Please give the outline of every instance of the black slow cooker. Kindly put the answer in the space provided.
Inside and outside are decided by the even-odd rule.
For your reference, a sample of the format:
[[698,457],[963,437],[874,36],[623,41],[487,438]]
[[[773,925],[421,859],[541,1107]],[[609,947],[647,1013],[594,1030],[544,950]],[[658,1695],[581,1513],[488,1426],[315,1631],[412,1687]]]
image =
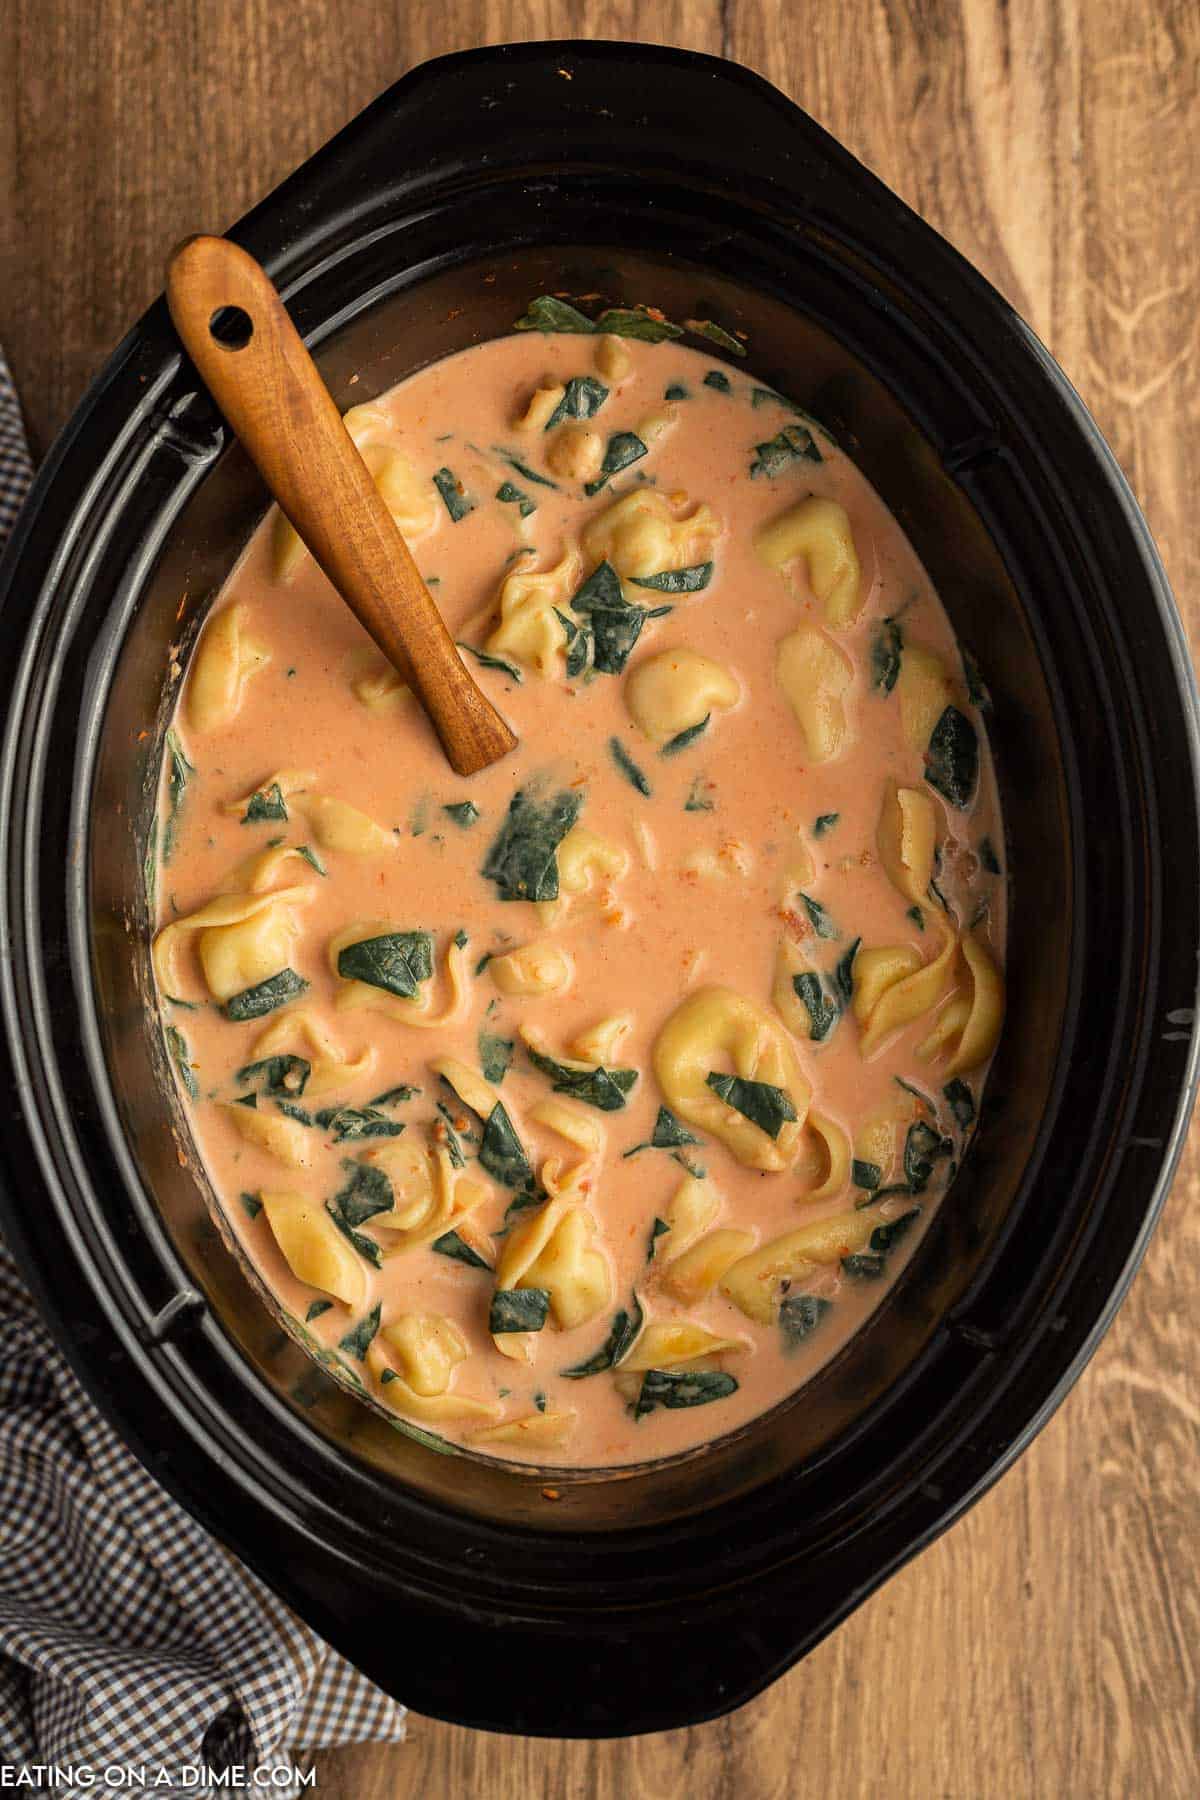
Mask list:
[[601,1480],[572,1481],[441,1454],[375,1418],[307,1360],[260,1302],[225,1241],[164,1079],[148,969],[145,861],[173,650],[182,655],[266,502],[257,478],[206,399],[158,302],[121,344],[49,454],[0,572],[5,638],[0,804],[3,1057],[9,1103],[0,1164],[2,1226],[79,1376],[127,1441],[177,1497],[367,1674],[420,1710],[476,1726],[559,1735],[623,1734],[696,1722],[748,1699],[813,1645],[998,1478],[1059,1403],[1105,1331],[1143,1253],[1175,1166],[1194,1090],[1198,927],[1197,705],[1184,639],[1148,530],[1101,436],[1055,363],[991,286],[778,91],[731,63],[641,45],[560,42],[470,52],[424,66],[396,85],[232,231],[272,272],[341,405],[364,400],[429,360],[508,330],[535,293],[601,294],[745,332],[751,370],[820,416],[860,464],[906,528],[987,681],[1013,870],[1008,1020],[972,1151],[905,1276],[871,1324],[801,1394],[702,1455]]

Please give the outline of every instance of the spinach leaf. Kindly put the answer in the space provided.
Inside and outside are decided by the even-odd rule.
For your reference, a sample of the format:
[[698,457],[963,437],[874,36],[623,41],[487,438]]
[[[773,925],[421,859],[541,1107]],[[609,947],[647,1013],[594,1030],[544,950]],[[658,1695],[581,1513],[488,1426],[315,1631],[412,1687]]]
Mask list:
[[338,952],[337,973],[344,979],[353,979],[400,997],[412,998],[417,995],[420,983],[431,978],[433,971],[433,943],[431,933],[425,929],[386,933],[348,944]]
[[579,625],[555,607],[555,614],[567,635],[567,652],[565,660],[565,676],[572,680],[584,674],[591,665],[594,648],[593,632]]
[[617,737],[613,736],[609,740],[608,749],[618,770],[634,788],[646,797],[650,797],[653,791],[650,782],[640,767],[634,762]]
[[452,821],[462,829],[468,829],[476,823],[480,816],[479,809],[472,800],[443,804],[442,809]]
[[530,303],[525,314],[514,323],[513,329],[519,331],[536,330],[546,333],[592,334],[596,328],[592,321],[568,303],[550,295],[540,295]]
[[628,1159],[646,1148],[672,1149],[684,1146],[701,1144],[702,1140],[693,1134],[664,1106],[660,1105],[651,1138],[632,1147],[623,1153],[623,1158]]
[[[275,1101],[279,1111],[285,1116],[307,1127],[312,1127],[314,1123],[312,1115],[304,1108],[284,1098],[280,1098]],[[256,1094],[246,1097],[252,1100],[257,1101]]]
[[826,1298],[804,1293],[786,1296],[781,1303],[779,1311],[779,1322],[785,1350],[792,1350],[815,1331],[831,1309],[832,1302]]
[[659,754],[664,757],[674,756],[688,747],[704,734],[710,722],[711,714],[706,714],[699,722],[682,730],[664,744],[660,749]]
[[273,783],[268,789],[252,794],[241,822],[243,825],[262,822],[287,822],[288,815],[282,791],[278,783]]
[[288,1053],[262,1059],[244,1066],[237,1071],[234,1079],[238,1085],[254,1087],[259,1092],[270,1096],[296,1098],[302,1096],[311,1073],[311,1063],[306,1059]]
[[660,1217],[655,1216],[649,1236],[646,1261],[650,1262],[654,1260],[658,1238],[667,1233],[670,1229],[668,1223]]
[[945,709],[934,728],[927,751],[925,779],[954,806],[961,809],[969,804],[976,787],[978,771],[978,739],[973,725],[955,706],[949,705]]
[[750,478],[762,476],[772,479],[789,469],[793,463],[803,459],[818,464],[824,460],[809,427],[799,423],[786,426],[773,438],[754,446],[755,457],[750,466]]
[[989,836],[984,836],[981,840],[978,847],[978,853],[981,864],[987,872],[998,875],[1002,872],[1001,865]]
[[318,856],[310,846],[306,844],[297,846],[297,852],[321,877],[326,877],[328,872]]
[[420,1089],[408,1084],[400,1084],[374,1097],[369,1103],[370,1107],[381,1108],[407,1102],[420,1093]]
[[882,1169],[878,1164],[855,1158],[851,1164],[852,1185],[869,1193],[873,1193],[882,1183]]
[[544,1327],[548,1313],[549,1291],[535,1288],[498,1289],[493,1293],[490,1304],[488,1330],[495,1335],[527,1331],[538,1332]]
[[964,1131],[973,1124],[976,1114],[975,1102],[970,1087],[960,1079],[955,1078],[943,1087],[942,1091],[956,1122]]
[[925,928],[924,915],[920,906],[915,904],[906,910],[906,916],[914,925],[916,929],[923,932]]
[[561,491],[559,484],[550,478],[534,470],[512,453],[496,446],[494,453],[524,479],[537,485],[546,487],[554,491]]
[[444,1103],[439,1100],[436,1104],[441,1123],[435,1124],[434,1135],[445,1145],[452,1167],[457,1170],[464,1168],[467,1158],[463,1150],[459,1131],[456,1126],[455,1117]]
[[339,1208],[336,1199],[325,1201],[325,1210],[337,1228],[357,1252],[377,1268],[381,1268],[383,1260],[381,1248],[375,1240],[353,1228],[344,1217]]
[[726,374],[722,370],[714,369],[708,372],[703,379],[703,385],[717,391],[729,395],[732,391],[732,384]]
[[188,1012],[202,1011],[201,1003],[188,1001],[173,995],[164,994],[163,998],[172,1006]]
[[537,510],[536,503],[529,495],[506,479],[496,491],[495,498],[503,504],[517,504],[520,518],[527,518]]
[[595,322],[593,328],[596,333],[614,335],[649,342],[662,342],[683,336],[683,329],[668,320],[655,310],[639,307],[633,308],[615,307],[606,309]]
[[370,1345],[380,1328],[381,1322],[381,1302],[377,1302],[373,1310],[339,1340],[338,1348],[360,1362],[364,1360]]
[[683,382],[673,382],[667,386],[664,392],[664,399],[668,401],[681,401],[691,399],[690,391]]
[[451,1259],[459,1261],[470,1267],[486,1270],[490,1267],[482,1257],[464,1241],[455,1229],[441,1235],[431,1243],[430,1247],[433,1252]]
[[305,1315],[305,1322],[310,1323],[332,1309],[333,1301],[317,1299],[313,1301],[308,1308]]
[[889,617],[881,621],[873,634],[870,654],[871,686],[885,693],[891,693],[899,676],[902,658],[903,638],[901,627],[895,619]]
[[710,583],[714,567],[714,563],[710,561],[673,570],[665,570],[643,578],[631,577],[631,584],[651,591],[673,594],[691,593],[704,590]]
[[199,1098],[199,1088],[191,1064],[188,1044],[182,1032],[175,1025],[167,1025],[164,1029],[164,1035],[171,1057],[174,1062],[182,1084],[189,1098],[194,1101]]
[[674,1410],[706,1404],[727,1397],[737,1391],[739,1384],[733,1376],[720,1371],[671,1372],[650,1369],[645,1374],[633,1409],[635,1417],[642,1417],[658,1406]]
[[195,767],[188,759],[175,732],[172,728],[165,733],[168,812],[162,835],[162,862],[164,866],[169,862],[176,844],[180,815],[190,776],[195,773]]
[[964,648],[959,647],[968,699],[972,705],[985,712],[991,709],[991,698],[974,656]]
[[513,1059],[514,1041],[480,1030],[477,1041],[481,1071],[486,1081],[497,1085],[502,1083]]
[[608,398],[609,389],[593,376],[572,376],[566,384],[563,397],[549,419],[544,429],[548,431],[567,420],[584,420],[595,416]]
[[840,814],[835,812],[818,815],[814,823],[813,834],[815,838],[821,838],[834,828],[840,820]]
[[622,1308],[614,1313],[610,1333],[601,1348],[585,1361],[559,1372],[564,1378],[581,1379],[618,1366],[633,1346],[643,1322],[643,1311],[635,1292],[628,1309]]
[[309,982],[287,967],[275,975],[252,987],[232,996],[222,1007],[223,1015],[232,1022],[240,1022],[261,1017],[296,998],[309,987]]
[[706,1078],[707,1085],[728,1105],[738,1111],[773,1139],[777,1137],[783,1123],[797,1120],[797,1115],[793,1104],[786,1091],[774,1085],[710,1071]]
[[898,1075],[894,1075],[893,1080],[901,1089],[917,1100],[928,1110],[931,1115],[936,1117],[937,1109],[931,1097],[925,1093],[918,1087]]
[[527,1190],[533,1182],[533,1171],[523,1146],[502,1103],[497,1102],[485,1122],[479,1153],[480,1166],[501,1185],[512,1190]]
[[495,882],[501,901],[543,901],[558,898],[559,886],[556,852],[559,845],[575,823],[583,803],[583,794],[564,789],[543,802],[529,789],[516,790],[504,822],[481,867],[484,878]]
[[837,993],[844,1007],[851,1005],[853,995],[853,964],[861,944],[861,938],[856,938],[836,964],[834,977]]
[[406,1128],[403,1122],[392,1120],[372,1105],[357,1108],[345,1105],[323,1109],[315,1115],[315,1123],[323,1130],[332,1132],[335,1143],[376,1138],[389,1138],[401,1135]]
[[886,1258],[882,1255],[868,1251],[847,1255],[841,1259],[841,1271],[847,1279],[857,1282],[881,1280],[885,1272]]
[[603,489],[612,477],[646,456],[648,447],[634,432],[623,431],[613,434],[608,441],[599,473],[595,479],[584,484],[584,492],[590,498]]
[[891,1249],[906,1236],[920,1214],[920,1208],[913,1208],[908,1212],[877,1227],[872,1233],[869,1243],[869,1252],[884,1256],[890,1253]]
[[626,1068],[573,1068],[526,1045],[527,1054],[534,1067],[552,1080],[553,1091],[563,1093],[603,1111],[616,1111],[624,1108],[627,1096],[637,1082],[638,1071]]
[[756,410],[765,405],[774,404],[786,406],[789,404],[773,390],[762,386],[756,386],[752,389],[751,400],[752,408]]
[[390,1180],[382,1170],[365,1163],[343,1158],[342,1167],[348,1177],[345,1185],[333,1198],[330,1204],[337,1209],[345,1224],[356,1229],[377,1215],[391,1210],[395,1204]]
[[705,338],[717,345],[743,358],[748,354],[745,344],[712,320],[689,319],[684,322],[687,331]]
[[812,927],[818,937],[827,940],[836,939],[842,935],[828,913],[821,904],[802,891],[800,897]]
[[952,1153],[953,1145],[949,1139],[943,1138],[927,1121],[917,1120],[907,1130],[904,1154],[904,1176],[912,1194],[919,1194],[926,1188],[933,1173],[935,1161]]
[[239,1197],[246,1213],[251,1220],[256,1219],[263,1210],[263,1204],[260,1195],[256,1193],[242,1192]]
[[621,674],[648,616],[646,609],[631,603],[625,598],[619,576],[606,559],[582,584],[570,600],[573,612],[587,617],[594,640],[593,656],[594,666],[600,673]]
[[467,497],[462,484],[448,467],[444,466],[433,474],[432,480],[442,499],[452,522],[457,524],[474,509],[474,502]]
[[685,812],[712,812],[715,808],[715,802],[702,791],[710,785],[703,776],[695,776],[684,804]]
[[842,1008],[837,999],[828,995],[819,976],[811,971],[792,975],[793,990],[809,1016],[811,1038],[814,1043],[826,1042],[841,1017]]
[[502,658],[494,656],[487,652],[460,640],[456,640],[456,647],[469,653],[482,667],[501,671],[517,684],[521,684],[523,680],[522,672],[516,665]]

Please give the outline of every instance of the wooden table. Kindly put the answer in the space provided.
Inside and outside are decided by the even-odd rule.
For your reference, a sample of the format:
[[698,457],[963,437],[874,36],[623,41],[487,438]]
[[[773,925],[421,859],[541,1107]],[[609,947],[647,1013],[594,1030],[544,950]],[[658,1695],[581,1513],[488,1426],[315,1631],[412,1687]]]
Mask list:
[[[41,451],[118,338],[159,288],[166,250],[191,230],[221,230],[410,65],[443,51],[516,38],[582,35],[639,38],[690,46],[746,61],[795,97],[985,271],[1048,342],[1096,414],[1146,509],[1192,632],[1200,631],[1200,340],[1200,7],[1195,0],[860,0],[640,0],[416,0],[10,0],[0,8],[0,329]],[[1011,1800],[1013,1796],[1194,1796],[1199,1788],[1197,1703],[1200,1651],[1200,1382],[1195,1359],[1200,1257],[1200,1135],[1195,1133],[1166,1217],[1128,1302],[1083,1381],[1017,1468],[960,1525],[893,1581],[800,1667],[736,1716],[693,1730],[598,1745],[483,1736],[414,1717],[407,1746],[316,1755],[324,1800],[656,1796],[693,1800],[815,1795]]]

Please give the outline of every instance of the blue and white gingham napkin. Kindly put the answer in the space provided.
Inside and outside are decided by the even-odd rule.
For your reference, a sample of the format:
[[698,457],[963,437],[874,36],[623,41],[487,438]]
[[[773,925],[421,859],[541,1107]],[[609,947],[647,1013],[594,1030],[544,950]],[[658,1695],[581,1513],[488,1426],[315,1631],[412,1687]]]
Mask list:
[[[58,1352],[0,1243],[0,1766],[148,1770],[147,1790],[201,1795],[217,1791],[193,1771],[289,1767],[302,1749],[403,1738],[405,1712],[296,1619],[277,1597],[219,1546],[164,1492],[100,1417]],[[0,351],[0,548],[10,532],[32,473],[17,397]],[[289,1789],[272,1784],[266,1791],[283,1797]]]

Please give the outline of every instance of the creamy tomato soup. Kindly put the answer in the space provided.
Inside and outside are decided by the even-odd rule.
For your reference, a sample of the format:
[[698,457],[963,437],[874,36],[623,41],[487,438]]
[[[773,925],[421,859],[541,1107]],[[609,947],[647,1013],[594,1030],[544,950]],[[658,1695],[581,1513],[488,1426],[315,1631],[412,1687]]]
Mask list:
[[837,1350],[885,1296],[951,1181],[971,1135],[1002,1015],[1003,838],[977,686],[920,562],[877,495],[816,423],[734,366],[675,342],[528,330],[433,365],[346,419],[473,672],[520,738],[515,753],[469,782],[453,776],[421,711],[280,517],[271,514],[251,541],[191,656],[164,768],[155,963],[170,1048],[216,1197],[295,1332],[401,1422],[485,1454],[582,1468],[629,1464],[690,1450],[785,1399]]

